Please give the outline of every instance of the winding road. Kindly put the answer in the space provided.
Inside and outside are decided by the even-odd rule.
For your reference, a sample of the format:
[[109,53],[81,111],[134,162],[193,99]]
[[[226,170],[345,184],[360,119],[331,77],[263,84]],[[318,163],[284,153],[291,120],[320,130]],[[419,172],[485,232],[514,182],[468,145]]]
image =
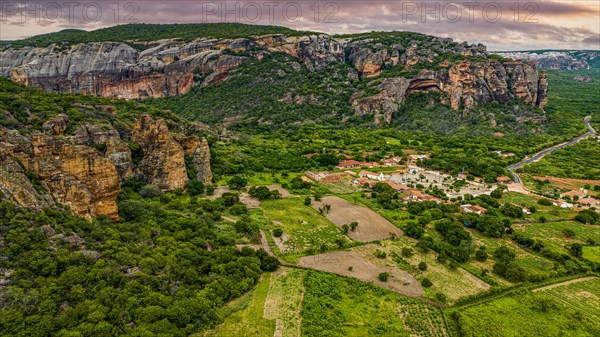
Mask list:
[[507,169],[511,174],[515,183],[520,185],[522,182],[519,176],[514,171],[528,164],[538,161],[547,155],[553,152],[564,148],[570,146],[574,145],[580,141],[587,138],[596,136],[597,133],[590,124],[591,116],[587,116],[584,120],[584,123],[588,129],[588,132],[573,139],[567,142],[559,144],[541,151],[529,158],[527,158],[520,162],[509,166],[508,165]]

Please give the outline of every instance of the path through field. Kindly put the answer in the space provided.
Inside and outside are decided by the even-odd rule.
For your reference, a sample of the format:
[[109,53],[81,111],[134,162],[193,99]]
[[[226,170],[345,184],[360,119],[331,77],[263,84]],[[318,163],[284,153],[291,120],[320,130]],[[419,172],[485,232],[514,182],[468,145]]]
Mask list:
[[534,292],[542,291],[552,289],[558,287],[589,280],[596,278],[596,276],[588,276],[590,277],[585,277],[571,280],[542,287],[535,289],[531,290]]

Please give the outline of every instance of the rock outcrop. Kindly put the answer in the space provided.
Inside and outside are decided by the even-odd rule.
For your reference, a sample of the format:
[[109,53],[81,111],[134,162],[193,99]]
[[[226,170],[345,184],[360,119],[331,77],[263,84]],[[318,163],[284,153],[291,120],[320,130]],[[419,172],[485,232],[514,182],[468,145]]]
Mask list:
[[80,145],[105,147],[105,151],[104,156],[111,160],[117,171],[121,180],[129,178],[133,175],[133,167],[131,151],[125,142],[122,141],[118,132],[111,125],[91,125],[86,123],[79,127],[71,138],[73,144]]
[[[310,71],[319,71],[331,64],[351,64],[353,77],[377,77],[387,69],[402,69],[410,82],[408,88],[399,87],[399,92],[387,90],[392,83],[383,84],[380,93],[367,99],[363,93],[355,94],[351,103],[357,113],[383,114],[388,121],[396,106],[407,93],[418,91],[441,91],[449,96],[448,103],[455,109],[497,101],[503,104],[516,97],[529,104],[543,107],[547,99],[547,78],[539,75],[536,64],[509,60],[499,61],[489,57],[485,46],[457,43],[450,39],[411,33],[392,33],[382,39],[364,35],[348,38],[335,38],[327,35],[293,36],[274,35],[228,40],[204,39],[188,42],[174,40],[149,42],[141,52],[126,43],[107,42],[71,45],[64,51],[54,44],[45,48],[29,47],[0,51],[0,76],[8,77],[18,82],[52,91],[81,93],[123,98],[161,97],[185,94],[195,85],[217,84],[228,79],[237,67],[252,57],[260,59],[268,53],[276,52],[285,53],[299,60]],[[397,78],[391,82],[406,83],[403,79]]]
[[148,115],[144,115],[135,124],[132,133],[131,139],[141,147],[144,153],[143,159],[135,169],[134,174],[139,180],[155,185],[164,190],[174,190],[179,188],[183,188],[188,179],[185,162],[185,154],[183,148],[174,138],[164,120],[160,119],[154,121],[152,117]]
[[87,218],[98,216],[106,216],[114,220],[118,220],[118,210],[116,202],[116,197],[120,190],[120,181],[116,170],[111,161],[102,157],[97,150],[84,146],[73,146],[58,138],[35,132],[31,137],[31,155],[21,154],[21,162],[26,170],[31,172],[39,178],[42,185],[57,202],[70,206],[72,211]]
[[201,142],[197,136],[192,136],[178,140],[183,149],[186,156],[190,156],[196,172],[196,179],[206,184],[211,184],[213,177],[210,164],[210,149],[207,140],[203,138]]

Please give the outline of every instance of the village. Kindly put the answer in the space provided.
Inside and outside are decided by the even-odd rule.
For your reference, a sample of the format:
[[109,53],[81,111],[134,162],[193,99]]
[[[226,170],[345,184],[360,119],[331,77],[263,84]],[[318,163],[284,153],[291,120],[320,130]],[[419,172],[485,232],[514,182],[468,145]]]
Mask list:
[[[431,201],[442,203],[459,202],[483,195],[489,195],[497,188],[504,188],[514,182],[509,176],[499,176],[494,184],[485,183],[477,177],[468,177],[464,174],[452,175],[437,171],[429,170],[418,165],[420,161],[431,157],[429,153],[420,154],[413,150],[408,150],[406,157],[395,156],[377,161],[358,161],[345,156],[347,160],[343,160],[330,171],[308,171],[304,173],[306,180],[321,184],[332,184],[349,185],[359,188],[373,188],[378,182],[387,184],[400,195],[400,199],[403,203]],[[581,188],[562,193],[559,200],[551,201],[554,206],[569,209],[583,209],[591,207],[600,207],[600,200],[593,197],[589,190]],[[462,204],[461,211],[481,215],[485,213],[485,208],[476,205]],[[502,153],[498,152],[498,156],[512,156],[512,153]],[[526,215],[530,212],[526,209],[522,209]],[[366,157],[366,153],[362,156]]]

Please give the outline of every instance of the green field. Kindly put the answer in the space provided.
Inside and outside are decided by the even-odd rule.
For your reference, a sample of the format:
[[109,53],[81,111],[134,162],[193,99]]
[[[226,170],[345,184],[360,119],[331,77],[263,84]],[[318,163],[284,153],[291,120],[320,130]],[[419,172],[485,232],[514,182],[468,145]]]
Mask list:
[[408,298],[365,282],[326,273],[281,267],[277,272],[265,275],[255,289],[228,304],[221,312],[225,322],[210,331],[194,336],[217,337],[239,337],[301,336],[316,337],[339,336],[403,336],[444,337],[448,336],[440,310],[429,304],[415,299]]
[[309,271],[306,275],[305,282],[306,291],[302,308],[302,336],[326,337],[331,336],[408,336],[415,335],[427,337],[432,336],[446,336],[443,322],[440,311],[433,306],[400,295],[357,280],[313,271]]
[[600,280],[596,278],[592,280],[575,283],[537,292],[531,292],[527,290],[511,295],[473,306],[467,306],[463,308],[451,309],[446,317],[451,317],[450,324],[456,331],[458,335],[466,336],[497,337],[515,336],[542,337],[567,336],[600,336]]
[[583,247],[583,258],[593,262],[600,263],[600,246],[587,246]]
[[345,235],[331,222],[311,207],[304,205],[302,198],[287,198],[285,199],[262,201],[261,206],[263,213],[262,218],[267,225],[267,229],[271,231],[276,228],[283,228],[284,238],[290,238],[285,245],[287,251],[281,251],[281,248],[277,249],[286,260],[294,262],[301,256],[314,254],[322,251],[338,249],[340,241],[346,245],[350,245],[353,241]]

